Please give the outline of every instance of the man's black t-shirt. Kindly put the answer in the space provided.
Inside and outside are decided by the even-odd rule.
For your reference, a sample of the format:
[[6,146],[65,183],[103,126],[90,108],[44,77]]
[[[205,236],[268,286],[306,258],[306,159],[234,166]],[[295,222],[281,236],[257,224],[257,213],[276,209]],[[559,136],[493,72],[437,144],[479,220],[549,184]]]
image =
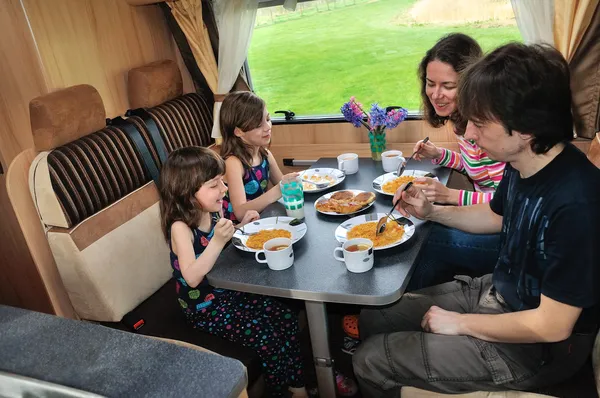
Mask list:
[[502,232],[503,243],[498,262],[493,274],[493,284],[512,309],[516,311],[538,308],[541,294],[559,302],[584,309],[573,332],[595,333],[598,322],[598,306],[600,298],[600,171],[573,145],[567,144],[562,152],[540,171],[528,178],[521,178],[519,172],[507,164],[497,192],[490,204],[491,210],[503,217]]

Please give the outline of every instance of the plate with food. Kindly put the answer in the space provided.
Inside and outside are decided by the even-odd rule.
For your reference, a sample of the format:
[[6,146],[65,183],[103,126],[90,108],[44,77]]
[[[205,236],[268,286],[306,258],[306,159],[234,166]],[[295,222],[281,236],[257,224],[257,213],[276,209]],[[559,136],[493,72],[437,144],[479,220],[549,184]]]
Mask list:
[[366,209],[373,205],[375,198],[375,194],[372,192],[368,192],[360,190],[353,190],[349,189],[327,193],[315,201],[315,209],[320,213],[328,215],[348,215],[357,213]]
[[281,216],[277,217],[271,217],[257,220],[246,225],[240,230],[236,229],[232,239],[233,245],[240,250],[248,252],[256,252],[262,250],[265,242],[272,239],[282,237],[291,239],[293,244],[299,241],[307,233],[307,226],[304,222],[298,225],[290,225],[290,222],[295,219],[291,217]]
[[409,240],[415,234],[415,227],[413,222],[406,218],[396,214],[392,214],[387,221],[387,225],[383,233],[376,237],[376,227],[380,218],[385,216],[385,213],[368,214],[356,216],[344,222],[337,227],[335,231],[335,237],[341,244],[350,239],[359,238],[363,238],[370,239],[373,243],[374,250],[381,250],[397,246]]
[[300,178],[302,179],[304,192],[309,193],[315,193],[320,192],[335,186],[342,182],[345,178],[345,174],[341,170],[332,168],[317,168],[305,170],[299,174]]
[[398,188],[403,184],[413,181],[417,178],[422,177],[428,177],[437,179],[437,177],[432,173],[420,170],[405,170],[399,178],[395,172],[392,172],[381,175],[374,179],[372,185],[375,191],[383,194],[393,196]]

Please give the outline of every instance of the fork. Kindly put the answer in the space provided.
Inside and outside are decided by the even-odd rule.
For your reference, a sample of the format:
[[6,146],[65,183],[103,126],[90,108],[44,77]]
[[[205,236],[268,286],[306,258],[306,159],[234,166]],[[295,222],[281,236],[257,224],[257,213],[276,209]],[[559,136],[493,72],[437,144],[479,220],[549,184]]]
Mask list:
[[[254,232],[250,233],[245,231],[241,228],[234,226],[234,229],[247,236],[251,236],[256,234],[259,232]],[[219,212],[216,213],[215,212],[213,218],[215,222],[218,222],[222,217],[221,213]]]
[[[327,181],[323,183],[317,183],[312,181],[305,178],[304,177],[304,173],[302,176],[302,181],[304,181],[313,184],[317,187],[317,189],[325,188],[332,184],[330,183],[332,182]],[[330,176],[333,171],[332,169],[330,172],[323,177],[324,178],[326,179],[327,176]]]
[[[394,217],[391,214],[401,199],[402,195],[401,194],[395,202],[394,202],[392,207],[390,211],[383,217],[379,220],[377,225],[376,228],[376,236],[382,234],[385,230],[387,226],[387,221],[390,216]],[[410,188],[413,184],[412,181],[407,183],[407,184],[402,191],[403,192]]]
[[[412,155],[410,157],[400,164],[396,173],[398,177],[400,177],[404,171],[407,163],[408,163],[408,161],[412,160],[415,155],[420,151],[418,150],[416,151],[414,151]],[[429,138],[430,137],[426,137],[423,141],[422,143],[424,144],[428,142]]]

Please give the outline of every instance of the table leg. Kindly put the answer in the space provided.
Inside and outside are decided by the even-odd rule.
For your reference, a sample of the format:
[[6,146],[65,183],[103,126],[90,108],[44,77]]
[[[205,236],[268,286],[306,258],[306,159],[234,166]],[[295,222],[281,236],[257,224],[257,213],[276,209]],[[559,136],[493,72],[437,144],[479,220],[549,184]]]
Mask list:
[[306,301],[305,304],[314,360],[315,364],[319,393],[320,398],[336,398],[336,392],[333,368],[333,362],[331,358],[329,346],[327,316],[325,303],[321,302]]

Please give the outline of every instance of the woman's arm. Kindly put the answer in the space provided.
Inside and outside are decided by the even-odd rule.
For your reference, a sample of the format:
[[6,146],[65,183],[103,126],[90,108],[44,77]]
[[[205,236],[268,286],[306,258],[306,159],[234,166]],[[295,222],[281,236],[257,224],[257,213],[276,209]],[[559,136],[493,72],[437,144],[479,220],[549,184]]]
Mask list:
[[432,159],[432,163],[445,167],[451,168],[460,172],[464,172],[465,170],[461,154],[444,148],[439,148],[441,152],[441,156],[436,159]]
[[234,212],[235,216],[238,220],[242,220],[245,214],[249,210],[254,210],[258,212],[262,211],[270,204],[278,200],[281,196],[281,192],[278,183],[262,195],[255,199],[247,202],[243,179],[244,169],[240,160],[233,156],[229,156],[226,161],[226,179],[229,192],[229,196]]
[[215,234],[201,255],[197,259],[193,246],[193,234],[190,228],[184,222],[178,221],[171,226],[171,244],[173,252],[177,255],[180,269],[183,276],[186,282],[189,286],[194,288],[200,284],[205,276],[213,267],[226,242],[220,235],[218,238],[215,230]]

